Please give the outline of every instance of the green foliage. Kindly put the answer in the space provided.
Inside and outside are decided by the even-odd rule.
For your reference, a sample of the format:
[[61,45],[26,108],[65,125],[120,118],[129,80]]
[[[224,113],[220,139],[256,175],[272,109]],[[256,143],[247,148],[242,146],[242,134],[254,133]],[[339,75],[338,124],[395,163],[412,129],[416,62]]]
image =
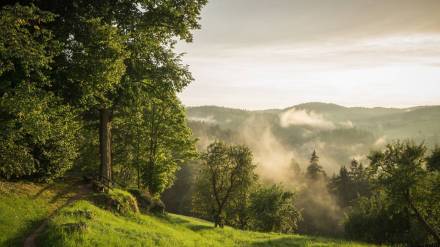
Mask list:
[[100,18],[96,17],[90,18],[84,17],[80,17],[72,30],[73,32],[65,42],[63,53],[69,63],[69,68],[67,72],[68,80],[70,84],[68,90],[79,92],[77,96],[80,104],[88,109],[93,108],[101,109],[110,107],[116,90],[125,71],[124,59],[128,56],[124,43],[126,37],[120,34],[118,29],[113,25],[105,22]]
[[[13,7],[3,4],[0,27],[4,35],[0,38],[0,63],[2,128],[0,143],[2,147],[1,164],[1,175],[9,178],[37,174],[42,177],[53,178],[61,175],[71,167],[77,153],[77,145],[81,145],[81,159],[76,162],[79,171],[97,169],[96,161],[97,129],[97,111],[108,113],[106,119],[101,118],[101,165],[101,171],[111,176],[111,148],[115,149],[118,166],[116,172],[122,178],[132,178],[137,169],[139,188],[141,181],[155,196],[171,185],[179,165],[195,155],[191,133],[186,126],[184,109],[175,94],[191,82],[192,78],[186,66],[181,63],[181,56],[174,52],[176,38],[191,42],[192,30],[200,27],[198,23],[201,8],[206,4],[206,0],[180,1],[105,1],[85,3],[77,0],[67,3],[61,2],[31,1],[36,5],[22,6],[18,4]],[[111,145],[111,120],[116,122],[116,144]],[[78,120],[82,120],[83,127],[80,134]],[[131,159],[124,161],[122,157]],[[48,23],[55,20],[56,24]]]
[[342,207],[352,206],[358,197],[364,196],[368,196],[371,191],[368,170],[363,167],[362,163],[360,163],[354,159],[353,159],[349,167],[347,168],[344,166],[340,168],[339,174],[335,175],[329,182],[329,189],[338,199],[338,204]]
[[316,150],[314,150],[312,154],[310,159],[310,163],[308,167],[307,168],[306,177],[311,180],[318,180],[322,178],[326,178],[326,174],[322,167],[322,166],[319,165],[319,157],[316,153]]
[[0,141],[0,164],[0,174],[8,178],[13,177],[19,177],[30,175],[45,179],[52,179],[60,176],[72,166],[74,160],[77,156],[77,150],[76,135],[80,126],[76,121],[75,116],[71,108],[61,104],[59,100],[51,94],[36,88],[31,85],[21,85],[7,95],[3,96],[0,102],[2,109],[7,111],[10,116],[15,116],[8,119],[2,119],[2,135]]
[[[397,141],[386,146],[385,150],[372,152],[369,157],[371,161],[370,172],[375,186],[372,197],[368,199],[362,199],[359,204],[349,215],[346,227],[351,236],[374,242],[385,242],[414,244],[440,242],[439,234],[440,230],[440,209],[437,202],[440,198],[439,193],[440,177],[437,170],[427,169],[431,157],[426,157],[427,149],[424,144],[416,144],[410,141]],[[380,232],[377,228],[377,224],[381,226]],[[373,196],[379,193],[380,196]]]
[[111,189],[107,192],[109,193],[104,193],[100,196],[102,196],[101,200],[104,200],[105,204],[105,206],[111,210],[121,214],[124,215],[130,215],[134,213],[138,213],[139,211],[138,204],[136,198],[131,194],[129,192],[118,189]]
[[401,244],[406,243],[415,244],[424,242],[427,236],[425,232],[421,229],[419,224],[410,219],[409,211],[395,206],[383,191],[379,191],[370,197],[363,197],[359,199],[350,212],[347,217],[345,225],[345,232],[347,236],[352,239],[356,239],[362,241],[384,244]]
[[161,200],[157,198],[155,198],[150,195],[148,191],[142,191],[138,189],[129,189],[128,192],[130,192],[136,199],[138,203],[139,208],[142,213],[165,214],[165,206]]
[[[255,182],[256,178],[254,173],[255,165],[253,164],[251,151],[245,146],[229,146],[221,142],[215,142],[207,147],[207,152],[202,155],[203,163],[197,178],[196,187],[196,193],[194,199],[194,206],[195,212],[206,217],[212,217],[216,226],[223,226],[225,222],[225,209],[231,206],[231,201],[238,200],[243,193],[250,189]],[[233,213],[229,217],[239,217]],[[245,203],[246,199],[241,202]]]
[[431,171],[440,171],[440,147],[436,146],[432,151],[431,155],[427,157],[427,169]]
[[[128,107],[121,109],[120,114],[115,120],[115,126],[114,137],[116,141],[115,151],[115,165],[120,172],[115,176],[127,174],[132,178],[132,181],[137,180],[139,186],[146,187],[152,195],[156,196],[172,185],[176,172],[181,165],[188,160],[196,156],[194,145],[194,141],[191,136],[191,131],[186,125],[184,109],[174,93],[168,93],[158,97],[152,92],[148,94],[144,93],[145,98],[137,95],[138,100],[127,103]],[[147,85],[155,88],[151,83]]]
[[261,188],[251,195],[249,210],[250,212],[252,229],[260,231],[291,233],[295,231],[301,218],[300,214],[294,205],[295,198],[293,193],[284,191],[279,185],[272,185],[274,186]]
[[99,168],[99,147],[98,128],[96,127],[97,123],[91,122],[88,124],[84,124],[82,129],[77,137],[77,141],[79,144],[79,155],[71,169],[81,174],[87,175],[91,175],[96,174]]
[[385,188],[387,192],[399,202],[405,202],[411,191],[423,177],[425,174],[423,167],[424,157],[426,151],[426,147],[422,144],[418,145],[410,142],[400,142],[398,141],[393,144],[389,144],[383,152],[372,152],[369,157],[371,164],[372,171],[376,174],[378,183]]
[[17,4],[13,6],[6,6],[1,9],[0,22],[0,29],[2,34],[0,38],[0,75],[1,79],[0,90],[1,95],[22,82],[31,82],[40,86],[49,84],[48,78],[46,74],[48,72],[53,61],[53,57],[59,52],[59,44],[54,38],[52,32],[45,27],[50,22],[54,21],[54,15],[49,12],[42,11],[33,5],[27,6]]
[[0,62],[2,68],[0,72],[0,131],[0,175],[7,178],[29,176],[37,177],[41,179],[52,179],[60,176],[72,166],[74,160],[77,156],[77,148],[76,137],[79,127],[74,110],[50,91],[51,81],[47,74],[53,61],[53,56],[58,52],[58,43],[54,41],[52,33],[44,27],[46,23],[53,20],[53,15],[39,10],[34,6],[22,6],[17,4],[13,7],[5,7],[1,10],[0,29],[4,34],[0,39]]
[[215,226],[221,226],[225,224],[244,229],[249,229],[263,231],[292,232],[296,230],[300,216],[294,205],[294,194],[290,192],[286,192],[279,186],[266,187],[256,190],[257,177],[254,173],[255,165],[252,164],[252,154],[248,148],[244,146],[229,146],[220,142],[215,142],[208,146],[207,152],[203,156],[204,162],[197,178],[194,202],[194,207],[197,213],[205,217],[214,219]]

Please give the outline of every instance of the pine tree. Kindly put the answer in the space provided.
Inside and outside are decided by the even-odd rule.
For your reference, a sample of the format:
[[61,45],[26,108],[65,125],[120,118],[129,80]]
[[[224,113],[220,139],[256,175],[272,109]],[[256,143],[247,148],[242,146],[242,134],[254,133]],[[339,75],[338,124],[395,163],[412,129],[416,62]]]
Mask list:
[[326,178],[326,174],[323,169],[322,166],[319,165],[319,157],[316,152],[316,150],[314,150],[311,156],[310,163],[307,169],[306,177],[309,179],[313,180],[317,180],[321,178]]

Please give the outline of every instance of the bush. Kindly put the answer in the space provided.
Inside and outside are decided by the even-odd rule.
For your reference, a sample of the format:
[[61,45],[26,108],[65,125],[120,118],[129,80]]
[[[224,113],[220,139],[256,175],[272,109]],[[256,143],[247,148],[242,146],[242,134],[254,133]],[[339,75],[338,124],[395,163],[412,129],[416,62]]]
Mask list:
[[165,205],[162,201],[151,196],[151,194],[147,192],[149,191],[144,191],[137,189],[132,189],[128,190],[137,200],[139,204],[140,210],[141,212],[145,213],[164,214],[165,212]]
[[293,193],[283,190],[279,185],[274,185],[270,187],[264,187],[251,194],[250,203],[250,212],[252,229],[268,232],[277,232],[290,233],[294,232],[297,228],[298,223],[301,219],[300,214],[294,205],[295,198]]
[[153,203],[150,208],[149,211],[154,214],[165,214],[165,205],[162,201],[158,199],[154,199]]
[[129,192],[118,189],[112,189],[107,193],[102,193],[98,195],[96,202],[102,205],[107,209],[118,213],[124,215],[129,215],[135,213],[139,213],[138,203],[135,197],[131,194]]
[[359,198],[356,204],[348,214],[345,223],[345,231],[348,238],[355,240],[381,244],[401,245],[406,244],[414,245],[414,244],[427,242],[427,237],[418,223],[411,220],[409,211],[395,205],[391,204],[389,200],[384,193],[379,192],[369,198],[365,197]]

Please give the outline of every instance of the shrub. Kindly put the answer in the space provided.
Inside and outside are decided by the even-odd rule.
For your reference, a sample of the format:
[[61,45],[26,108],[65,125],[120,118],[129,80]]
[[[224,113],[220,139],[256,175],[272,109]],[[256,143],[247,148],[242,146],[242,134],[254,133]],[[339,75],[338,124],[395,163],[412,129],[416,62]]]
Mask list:
[[260,231],[289,233],[294,232],[297,228],[298,223],[301,218],[300,214],[294,205],[295,198],[293,193],[283,190],[279,185],[274,185],[270,187],[264,187],[251,194],[250,210],[252,230],[253,229]]
[[76,222],[74,223],[66,223],[61,225],[61,227],[62,231],[66,232],[70,234],[77,232],[82,233],[88,230],[88,225],[84,222]]
[[426,233],[424,232],[419,224],[410,218],[409,211],[398,207],[392,204],[389,199],[384,193],[380,191],[369,198],[365,197],[361,197],[350,211],[347,216],[345,223],[345,230],[347,237],[351,239],[380,244],[402,245],[409,244],[409,246],[419,243],[425,243],[427,239]]
[[164,214],[165,212],[165,204],[159,199],[157,199],[151,196],[151,194],[147,191],[143,191],[139,189],[131,189],[129,190],[128,190],[137,200],[139,204],[140,210],[141,212],[145,213]]
[[77,210],[69,211],[64,212],[64,215],[68,216],[77,217],[81,217],[89,220],[94,218],[94,215],[92,211],[88,210],[76,209]]
[[154,199],[153,203],[150,208],[149,211],[154,214],[165,214],[165,205],[162,201],[158,199]]
[[123,215],[129,215],[135,213],[139,213],[138,203],[135,197],[131,194],[129,192],[118,189],[112,189],[105,193],[100,193],[97,197],[95,201],[100,205],[104,206],[108,210],[116,212]]

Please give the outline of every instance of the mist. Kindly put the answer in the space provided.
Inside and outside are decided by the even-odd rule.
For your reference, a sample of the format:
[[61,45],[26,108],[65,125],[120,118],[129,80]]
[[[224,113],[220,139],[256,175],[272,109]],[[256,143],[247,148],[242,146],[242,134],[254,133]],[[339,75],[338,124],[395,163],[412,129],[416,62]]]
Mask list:
[[[316,150],[320,158],[320,163],[329,175],[339,171],[341,165],[325,151],[333,144],[322,141],[311,140],[296,147],[286,144],[274,132],[274,121],[281,129],[298,124],[311,126],[310,132],[314,133],[324,129],[336,129],[337,125],[326,119],[321,115],[300,110],[292,109],[270,120],[257,114],[253,114],[245,120],[232,132],[221,137],[205,134],[198,137],[198,149],[204,151],[209,144],[216,140],[221,140],[235,144],[246,145],[252,150],[255,164],[257,165],[256,172],[263,184],[281,184],[285,189],[293,192],[297,195],[296,206],[301,212],[304,219],[300,225],[300,232],[311,234],[316,233],[336,236],[342,234],[343,211],[339,206],[334,196],[327,189],[327,178],[323,178],[317,181],[310,181],[305,176],[311,153]],[[211,127],[216,126],[211,123]]]

